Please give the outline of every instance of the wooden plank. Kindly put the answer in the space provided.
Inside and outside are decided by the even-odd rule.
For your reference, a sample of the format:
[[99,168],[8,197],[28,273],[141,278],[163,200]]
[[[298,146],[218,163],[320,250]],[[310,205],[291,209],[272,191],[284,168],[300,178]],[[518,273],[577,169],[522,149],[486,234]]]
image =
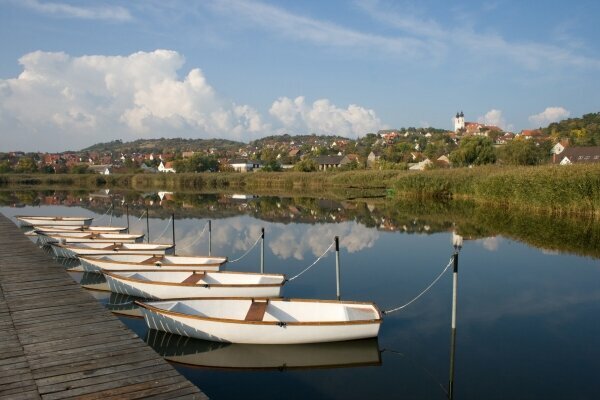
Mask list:
[[181,283],[188,284],[195,284],[197,283],[205,277],[205,273],[203,272],[199,272],[197,273],[193,273],[181,282]]
[[266,311],[267,306],[268,302],[266,301],[252,301],[252,302],[245,318],[246,321],[262,321],[263,318]]
[[93,398],[137,398],[154,396],[160,398],[187,396],[191,398],[207,398],[198,388],[183,377],[168,363],[125,326],[93,297],[78,285],[65,270],[65,266],[52,259],[52,252],[40,248],[6,217],[0,215],[0,338],[0,397],[15,399],[63,398],[87,396]]

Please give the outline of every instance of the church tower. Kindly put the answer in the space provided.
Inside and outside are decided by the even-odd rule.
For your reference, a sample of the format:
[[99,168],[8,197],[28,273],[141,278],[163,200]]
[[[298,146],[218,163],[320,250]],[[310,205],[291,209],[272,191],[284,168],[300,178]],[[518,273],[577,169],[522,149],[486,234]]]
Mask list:
[[464,114],[462,111],[459,113],[457,112],[455,117],[454,120],[454,128],[455,132],[457,132],[461,129],[464,129],[465,125],[464,118]]

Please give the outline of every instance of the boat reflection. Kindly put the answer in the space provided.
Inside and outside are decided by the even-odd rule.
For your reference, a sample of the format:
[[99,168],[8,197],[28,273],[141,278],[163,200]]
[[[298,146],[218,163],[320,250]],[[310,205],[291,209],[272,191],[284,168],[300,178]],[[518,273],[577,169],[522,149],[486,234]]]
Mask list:
[[145,300],[140,298],[122,294],[110,292],[105,292],[110,294],[106,303],[105,302],[105,307],[111,311],[111,312],[120,316],[123,316],[135,318],[143,318],[142,312],[138,306],[134,304],[134,300]]
[[158,353],[170,362],[197,367],[221,369],[279,370],[296,369],[339,368],[370,366],[378,366],[382,364],[377,338],[342,342],[291,345],[260,345],[220,343],[195,339],[149,329],[145,338],[146,342]]
[[90,272],[84,272],[81,274],[81,278],[79,282],[82,287],[94,291],[104,291],[109,292],[110,290],[103,275],[101,274]]

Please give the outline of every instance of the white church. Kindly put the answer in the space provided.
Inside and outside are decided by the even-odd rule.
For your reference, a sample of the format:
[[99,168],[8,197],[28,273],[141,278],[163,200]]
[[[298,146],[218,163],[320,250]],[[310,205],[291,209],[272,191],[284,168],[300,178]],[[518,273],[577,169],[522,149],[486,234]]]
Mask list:
[[457,132],[461,129],[464,129],[465,127],[464,113],[462,111],[459,113],[457,112],[455,117],[454,120],[454,131]]

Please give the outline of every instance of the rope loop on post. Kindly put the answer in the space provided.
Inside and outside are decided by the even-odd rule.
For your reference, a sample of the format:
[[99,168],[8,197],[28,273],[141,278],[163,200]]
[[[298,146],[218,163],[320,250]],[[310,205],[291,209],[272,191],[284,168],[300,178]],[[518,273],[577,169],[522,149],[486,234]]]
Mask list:
[[171,222],[173,217],[171,216],[168,221],[163,231],[159,237],[155,239],[157,241],[162,238],[162,237],[166,232]]
[[202,231],[199,233],[197,237],[192,243],[188,245],[183,247],[179,247],[180,250],[184,250],[189,248],[195,245],[202,237],[208,225],[208,222],[207,222],[204,227]]
[[240,257],[236,259],[228,261],[228,263],[234,263],[239,261],[249,254],[252,249],[259,243],[262,238],[262,234],[261,234],[253,245]]
[[92,219],[97,222],[98,221],[102,220],[103,218],[107,216],[108,212],[113,208],[113,204],[112,203],[105,213],[101,216],[97,218]]
[[306,272],[321,260],[331,249],[335,244],[335,241],[331,243],[331,244],[325,251],[322,255],[318,257],[315,261],[299,273],[293,277],[285,280],[288,282],[291,281],[297,278]]
[[453,258],[451,258],[449,262],[445,268],[443,270],[433,281],[430,285],[429,285],[420,293],[417,296],[407,303],[401,306],[391,309],[382,311],[382,314],[386,315],[400,310],[406,307],[414,302],[427,292],[430,288],[431,289],[450,267],[452,266],[453,262]]

